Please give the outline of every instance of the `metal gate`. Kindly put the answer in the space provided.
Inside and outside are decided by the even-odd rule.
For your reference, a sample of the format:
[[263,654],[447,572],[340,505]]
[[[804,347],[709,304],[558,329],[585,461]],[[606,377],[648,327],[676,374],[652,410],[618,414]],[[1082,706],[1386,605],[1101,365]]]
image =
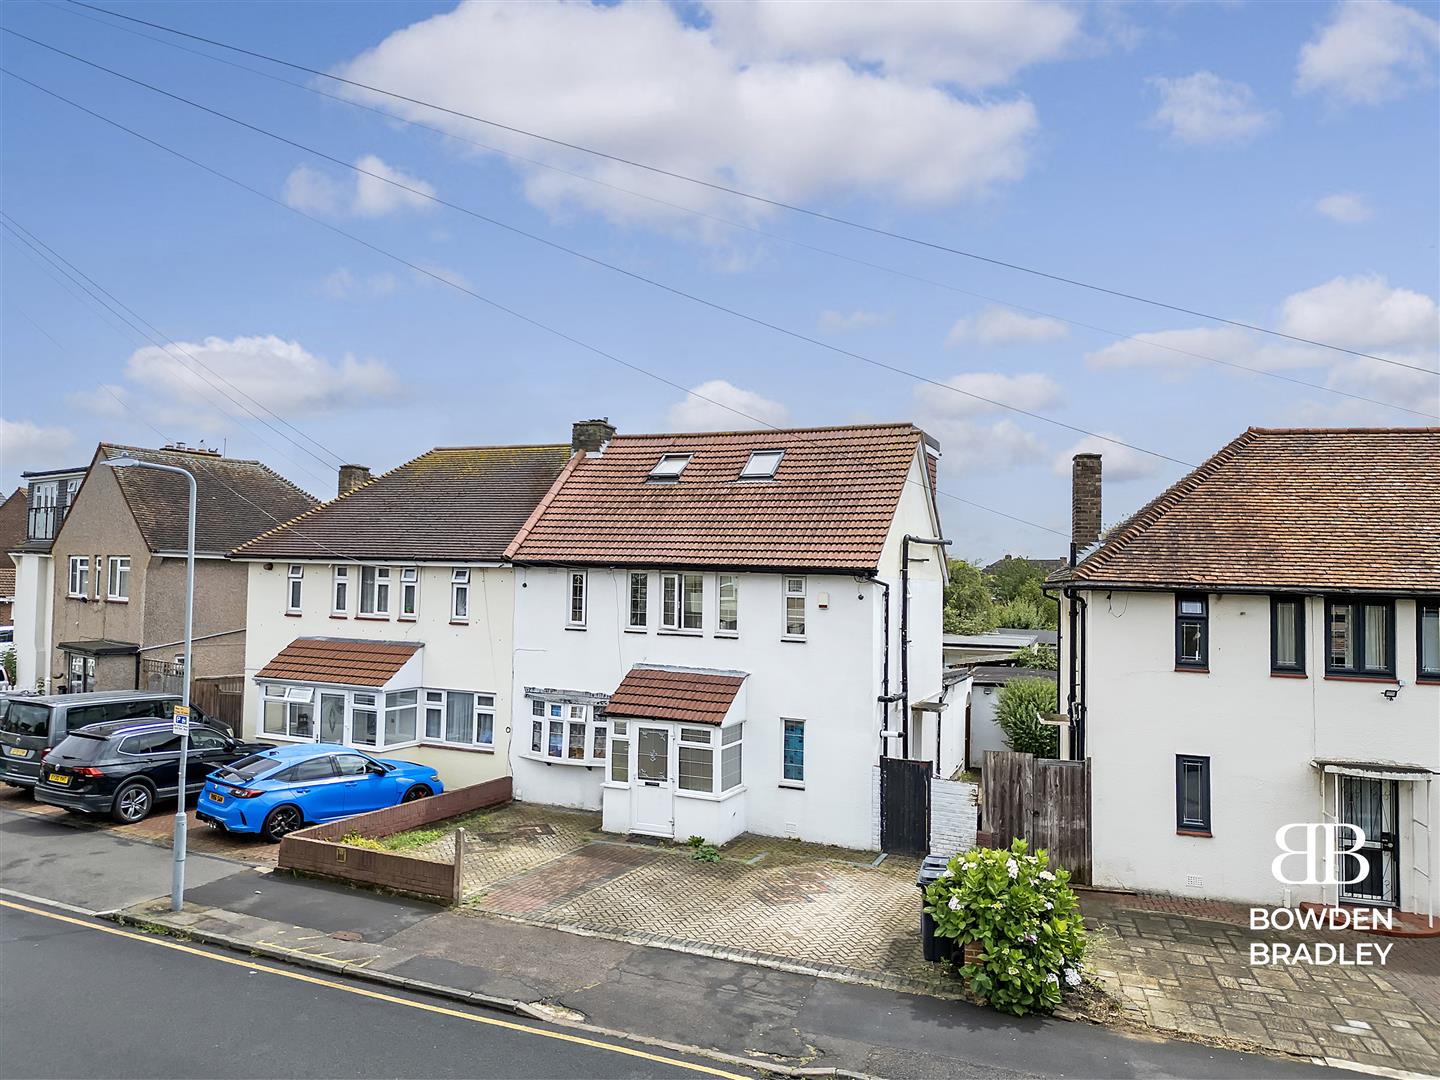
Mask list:
[[1025,753],[986,751],[982,779],[982,830],[989,833],[994,847],[1008,847],[1014,838],[1025,838],[1032,851],[1042,849],[1048,851],[1052,867],[1068,869],[1075,884],[1088,884],[1091,879],[1090,830],[1090,762],[1041,759]]
[[881,849],[890,854],[923,855],[928,853],[930,824],[930,789],[931,767],[928,761],[915,761],[897,758],[881,758],[880,766]]

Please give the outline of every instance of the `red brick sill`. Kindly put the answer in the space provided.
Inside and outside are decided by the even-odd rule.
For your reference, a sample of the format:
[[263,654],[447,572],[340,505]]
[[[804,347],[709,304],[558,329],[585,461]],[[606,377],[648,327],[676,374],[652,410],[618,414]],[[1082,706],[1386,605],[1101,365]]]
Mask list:
[[1176,829],[1176,835],[1181,836],[1204,838],[1212,838],[1214,833],[1207,831]]
[[1270,674],[1272,678],[1304,679],[1308,679],[1308,673],[1302,672],[1292,672],[1272,671]]
[[1352,675],[1326,674],[1323,678],[1327,681],[1342,681],[1389,685],[1398,685],[1397,677],[1382,675]]
[[1173,669],[1178,673],[1210,674],[1210,669],[1207,667],[1198,667],[1180,666],[1178,665]]

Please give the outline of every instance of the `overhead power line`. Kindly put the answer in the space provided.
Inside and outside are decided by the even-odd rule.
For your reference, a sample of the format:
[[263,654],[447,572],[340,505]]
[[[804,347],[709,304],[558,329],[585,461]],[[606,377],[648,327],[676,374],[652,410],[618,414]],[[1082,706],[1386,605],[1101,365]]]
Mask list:
[[[144,142],[251,194],[349,240],[416,273],[481,302],[491,308],[559,339],[698,400],[704,401],[763,428],[783,430],[777,425],[692,389],[482,294],[451,278],[379,246],[336,225],[283,202],[268,193],[98,112],[0,65],[0,72],[108,125]],[[1069,537],[1064,531],[1023,518],[937,488],[936,494],[982,511],[1062,537]]]
[[368,170],[350,162],[198,102],[12,30],[4,31],[68,58],[347,169],[566,254],[699,305],[837,354],[954,394],[1171,463],[1190,466],[1185,460],[1112,437],[942,381],[834,344],[644,275],[454,202],[381,173]]
[[311,83],[294,80],[91,15],[73,5],[47,2],[47,6],[110,29],[354,108],[497,155],[724,226],[838,260],[1004,307],[1028,315],[1051,319],[1121,341],[1312,389],[1320,392],[1429,419],[1440,419],[1440,414],[1417,409],[1275,371],[1243,364],[1143,336],[1110,329],[1043,309],[967,289],[929,277],[841,252],[648,193],[631,189],[591,175],[462,135],[343,95],[331,93]]
[[67,0],[73,5],[300,71],[359,89],[602,159],[742,198],[753,202],[920,247],[949,254],[1106,295],[1287,340],[1438,376],[1440,371],[1345,347],[1113,288],[850,219],[618,155],[372,85],[253,50],[77,0]]

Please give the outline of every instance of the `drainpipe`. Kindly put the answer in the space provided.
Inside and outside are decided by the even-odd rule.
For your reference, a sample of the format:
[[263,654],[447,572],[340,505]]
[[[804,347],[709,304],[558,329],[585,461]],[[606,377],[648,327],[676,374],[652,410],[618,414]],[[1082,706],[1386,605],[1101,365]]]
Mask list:
[[910,547],[912,543],[928,545],[943,549],[952,542],[941,538],[930,538],[906,534],[902,540],[900,638],[900,688],[897,695],[901,703],[902,713],[902,757],[909,759],[909,732],[910,726],[908,670],[909,620],[908,616]]
[[1079,649],[1080,674],[1078,707],[1074,725],[1074,738],[1072,742],[1072,759],[1084,761],[1086,755],[1087,701],[1088,663],[1088,602],[1077,594],[1076,598],[1079,602],[1082,614],[1079,625],[1080,638]]

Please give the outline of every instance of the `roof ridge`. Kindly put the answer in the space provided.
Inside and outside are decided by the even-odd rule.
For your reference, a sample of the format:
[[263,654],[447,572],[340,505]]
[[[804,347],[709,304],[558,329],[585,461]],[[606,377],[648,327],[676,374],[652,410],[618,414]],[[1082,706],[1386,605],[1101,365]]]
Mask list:
[[435,446],[426,453],[464,451],[491,450],[543,450],[570,449],[572,444],[560,442],[555,443],[534,444],[455,446]]
[[1440,426],[1351,427],[1315,428],[1270,428],[1251,426],[1247,431],[1264,435],[1300,435],[1304,434],[1327,435],[1381,434],[1440,434]]
[[638,440],[684,438],[696,438],[738,435],[781,436],[823,432],[901,428],[912,428],[919,431],[918,426],[911,421],[886,421],[843,425],[824,425],[781,428],[770,427],[711,431],[632,433],[617,433],[613,439]]

